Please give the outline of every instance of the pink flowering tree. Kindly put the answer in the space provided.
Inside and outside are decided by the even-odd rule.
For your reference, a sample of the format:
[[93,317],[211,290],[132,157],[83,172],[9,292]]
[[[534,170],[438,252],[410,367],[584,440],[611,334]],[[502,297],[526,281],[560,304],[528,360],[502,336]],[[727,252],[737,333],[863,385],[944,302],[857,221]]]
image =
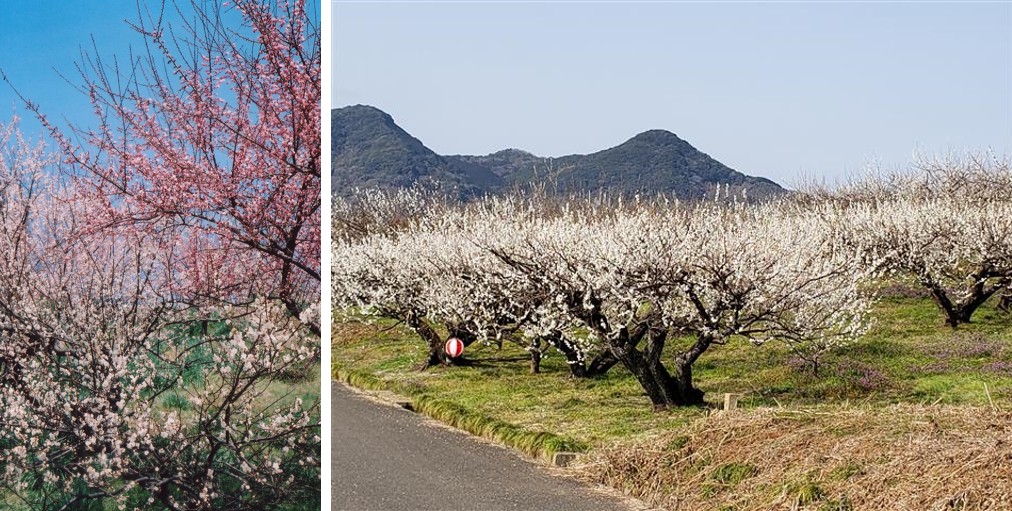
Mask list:
[[0,502],[15,502],[29,509],[272,509],[319,503],[319,403],[303,403],[296,385],[319,359],[320,35],[304,2],[240,1],[222,4],[194,0],[186,10],[170,2],[142,5],[134,27],[145,42],[142,51],[114,64],[86,54],[80,65],[81,90],[96,112],[95,127],[56,125],[34,103],[28,102],[55,140],[58,158],[23,143],[12,127],[3,129],[4,165],[0,169],[0,388]]
[[82,92],[89,98],[97,117],[97,126],[61,129],[29,102],[58,142],[78,194],[95,206],[88,219],[91,232],[128,225],[144,230],[172,229],[181,245],[186,271],[181,273],[176,292],[187,295],[194,304],[206,302],[237,303],[258,295],[279,300],[319,336],[321,160],[320,131],[320,34],[304,1],[240,0],[223,4],[193,0],[186,14],[173,2],[142,6],[140,18],[133,26],[144,42],[143,51],[111,66],[96,55],[86,55],[79,65]]

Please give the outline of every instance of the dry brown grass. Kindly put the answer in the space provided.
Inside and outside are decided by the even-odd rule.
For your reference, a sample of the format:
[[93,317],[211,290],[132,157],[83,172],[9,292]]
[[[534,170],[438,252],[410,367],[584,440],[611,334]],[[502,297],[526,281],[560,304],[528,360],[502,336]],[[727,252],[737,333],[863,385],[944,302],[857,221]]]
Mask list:
[[677,432],[595,451],[581,470],[586,478],[618,488],[662,508],[677,510],[794,510],[1012,510],[1012,413],[977,407],[896,405],[887,407],[832,407],[800,410],[764,409],[714,413]]

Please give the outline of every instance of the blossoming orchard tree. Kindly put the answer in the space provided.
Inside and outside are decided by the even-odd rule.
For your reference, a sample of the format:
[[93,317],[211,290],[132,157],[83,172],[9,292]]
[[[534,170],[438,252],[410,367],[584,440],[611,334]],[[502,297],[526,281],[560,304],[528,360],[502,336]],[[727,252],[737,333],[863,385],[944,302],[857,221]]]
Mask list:
[[[584,202],[542,207],[496,206],[497,199],[420,220],[396,233],[335,245],[334,294],[339,308],[353,306],[380,312],[391,303],[408,304],[436,322],[453,320],[476,328],[475,336],[484,339],[506,327],[532,341],[555,339],[559,351],[599,355],[589,367],[609,367],[618,361],[635,376],[657,409],[702,403],[703,393],[693,383],[692,366],[706,350],[738,338],[759,345],[774,339],[811,356],[863,334],[869,301],[857,287],[865,274],[855,251],[837,242],[839,228],[824,220],[830,216],[808,215],[782,204],[764,206],[651,204],[600,207]],[[678,352],[667,367],[661,356],[672,337],[690,335],[694,340]]]
[[[573,376],[582,377],[603,374],[616,362],[607,352],[597,352],[591,360],[570,332],[579,325],[574,319],[562,324],[558,315],[550,312],[555,305],[555,297],[529,285],[530,280],[504,263],[489,249],[491,245],[516,234],[511,228],[515,223],[501,223],[496,220],[507,216],[533,221],[546,212],[529,198],[493,198],[461,208],[433,205],[430,197],[413,194],[370,194],[370,213],[352,223],[344,208],[335,208],[338,224],[360,226],[333,238],[333,285],[334,306],[338,311],[357,310],[402,321],[427,342],[429,351],[423,369],[438,364],[454,364],[443,351],[444,339],[439,335],[437,325],[443,325],[450,336],[462,339],[465,344],[514,342],[531,353],[532,372],[538,372],[541,354],[550,346],[564,353]],[[462,236],[466,231],[475,238]]]
[[76,191],[96,205],[88,219],[92,231],[130,224],[144,230],[172,229],[185,249],[187,290],[181,289],[197,304],[208,300],[229,303],[256,295],[278,300],[319,335],[321,156],[320,133],[320,32],[304,1],[244,0],[223,3],[192,0],[186,15],[175,2],[142,3],[135,29],[145,42],[143,51],[111,64],[95,55],[86,55],[78,67],[81,81],[80,90],[88,96],[97,115],[97,127],[62,129],[29,103],[61,146],[67,170],[78,183]]
[[985,206],[946,199],[933,199],[924,201],[890,200],[871,206],[849,208],[854,237],[882,267],[914,276],[919,284],[925,287],[944,314],[945,323],[953,328],[971,321],[973,313],[993,295],[1007,289],[1012,282],[1012,202],[996,203]]
[[15,502],[29,509],[103,509],[112,506],[149,509],[286,509],[319,506],[320,470],[319,403],[303,403],[297,385],[319,357],[320,35],[304,2],[241,0],[226,4],[195,1],[184,10],[171,3],[143,4],[135,27],[146,43],[142,52],[111,65],[89,55],[80,64],[81,88],[98,116],[95,128],[57,126],[33,103],[28,103],[56,141],[57,157],[25,143],[10,125],[0,130],[4,159],[0,166],[0,402],[0,502]]
[[866,264],[879,270],[912,277],[928,291],[943,313],[946,324],[954,328],[970,321],[975,311],[995,294],[1005,293],[1005,299],[1012,295],[1012,172],[1009,159],[980,152],[920,160],[913,173],[873,177],[836,190],[816,190],[810,194],[816,200],[832,204],[851,244],[865,254]]
[[318,340],[280,302],[259,298],[250,304],[205,306],[198,317],[216,319],[210,328],[202,328],[189,304],[177,301],[176,284],[186,272],[186,257],[171,231],[123,225],[92,232],[85,220],[94,207],[74,187],[76,182],[59,182],[52,167],[55,159],[21,141],[10,126],[0,130],[0,144],[6,156],[0,164],[0,355],[0,466],[0,494],[30,509],[84,509],[109,503],[152,509],[264,509],[319,496],[318,405],[274,393],[270,389],[316,356]]
[[[656,408],[702,403],[703,394],[693,383],[692,365],[706,350],[738,338],[760,345],[770,340],[784,341],[795,350],[813,355],[863,334],[869,301],[859,293],[860,268],[855,255],[830,244],[821,224],[769,207],[757,208],[729,206],[678,207],[662,209],[646,208],[599,222],[578,219],[550,222],[529,228],[531,238],[516,246],[499,250],[503,259],[558,296],[562,313],[580,321],[637,379]],[[689,333],[695,341],[676,352],[670,372],[661,357],[671,336]]]

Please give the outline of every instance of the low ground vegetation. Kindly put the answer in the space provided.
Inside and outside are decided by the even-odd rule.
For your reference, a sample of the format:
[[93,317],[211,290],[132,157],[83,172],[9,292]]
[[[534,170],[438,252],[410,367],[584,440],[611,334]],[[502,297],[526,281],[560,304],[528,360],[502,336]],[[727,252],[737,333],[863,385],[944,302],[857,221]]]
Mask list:
[[[904,403],[1009,407],[1012,403],[1012,318],[987,304],[976,321],[955,331],[939,328],[937,310],[929,298],[891,296],[883,298],[872,312],[878,320],[864,338],[827,356],[818,374],[788,349],[773,348],[759,352],[742,342],[702,356],[697,371],[708,398],[706,407],[679,408],[659,415],[651,411],[649,400],[630,373],[619,367],[598,378],[572,378],[563,355],[550,353],[542,361],[542,373],[530,376],[527,353],[515,345],[469,347],[458,365],[418,371],[428,352],[409,328],[391,321],[338,323],[334,326],[332,351],[336,370],[369,374],[405,393],[436,396],[508,422],[543,428],[595,448],[630,436],[655,434],[707,415],[710,409],[719,407],[722,393],[741,393],[743,408],[779,407],[796,408],[841,402],[879,404]],[[905,294],[916,289],[905,285],[900,292]]]
[[995,510],[1012,508],[1012,490],[1002,482],[1012,479],[1012,465],[1006,443],[1012,432],[1012,413],[983,407],[940,405],[893,405],[873,406],[864,403],[793,409],[766,408],[745,413],[718,413],[695,421],[683,428],[646,439],[618,444],[594,452],[581,471],[590,480],[611,485],[665,509],[771,510],[810,509],[824,511],[872,509],[930,509]]
[[[987,303],[972,323],[954,330],[940,327],[937,306],[914,285],[891,284],[880,289],[882,298],[871,313],[877,319],[864,338],[827,355],[818,374],[788,349],[772,347],[761,352],[741,342],[704,355],[696,368],[708,405],[654,412],[634,377],[620,366],[597,378],[573,378],[562,355],[550,354],[543,359],[541,374],[530,375],[527,353],[515,345],[468,347],[463,364],[418,371],[428,352],[410,329],[391,321],[335,324],[333,354],[336,372],[372,375],[371,387],[392,389],[415,399],[437,400],[472,414],[519,426],[529,432],[550,432],[562,439],[564,449],[586,450],[591,454],[579,472],[590,481],[608,484],[666,509],[895,509],[899,502],[911,509],[955,508],[966,509],[1003,509],[1009,501],[1004,486],[989,482],[1009,476],[1012,464],[1001,442],[1007,441],[1012,407],[1012,318]],[[738,414],[720,412],[719,398],[724,392],[743,393]]]

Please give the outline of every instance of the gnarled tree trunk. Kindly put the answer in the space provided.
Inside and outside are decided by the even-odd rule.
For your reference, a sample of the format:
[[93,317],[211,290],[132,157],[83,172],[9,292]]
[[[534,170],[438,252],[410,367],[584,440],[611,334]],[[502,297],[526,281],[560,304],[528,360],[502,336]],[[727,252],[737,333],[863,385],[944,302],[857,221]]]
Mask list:
[[609,369],[620,362],[613,352],[608,348],[597,355],[587,366],[585,373],[586,377],[595,377],[602,376],[607,373]]
[[532,343],[528,350],[530,353],[530,368],[531,374],[540,374],[540,364],[542,356],[541,344],[540,340],[536,339]]
[[929,277],[922,277],[921,282],[929,291],[933,299],[942,310],[945,317],[945,324],[955,329],[961,324],[971,322],[971,318],[975,311],[997,292],[1008,286],[1007,279],[988,284],[988,273],[981,272],[975,276],[975,282],[967,288],[963,297],[956,301],[952,300],[943,286]]
[[428,344],[428,354],[425,361],[419,370],[423,371],[433,366],[440,365],[449,365],[450,359],[446,354],[444,348],[444,342],[437,332],[422,315],[413,311],[406,314],[405,323],[421,337]]
[[588,364],[577,348],[565,338],[561,332],[555,330],[542,338],[561,353],[566,359],[572,377],[581,378],[603,376],[608,370],[619,362],[610,349],[605,349],[594,357]]
[[[620,335],[618,345],[613,345],[612,352],[635,377],[647,395],[656,411],[665,410],[670,408],[703,404],[703,393],[692,386],[691,375],[691,363],[686,364],[678,374],[672,376],[662,362],[661,356],[667,336],[667,329],[647,329],[646,333],[635,332],[630,335]],[[641,352],[636,346],[644,336],[646,342]],[[622,337],[626,337],[624,343]]]
[[1012,286],[1003,291],[1000,298],[999,302],[997,306],[998,310],[1003,312],[1008,313],[1012,312]]
[[686,351],[681,353],[675,358],[674,365],[676,384],[677,388],[682,400],[687,404],[698,405],[703,404],[704,392],[693,386],[692,366],[702,353],[712,344],[713,340],[710,336],[698,335],[695,343]]
[[[633,374],[651,401],[656,412],[673,407],[693,405],[702,403],[702,393],[697,390],[692,393],[691,380],[691,372],[687,373],[689,386],[686,390],[681,387],[680,379],[673,378],[661,361],[661,357],[668,333],[666,328],[655,325],[649,315],[638,320],[632,327],[622,326],[616,331],[612,330],[610,323],[602,312],[601,300],[593,296],[585,297],[580,294],[575,293],[567,299],[572,310],[602,338],[609,339],[609,352]],[[646,341],[642,351],[637,347],[645,338]],[[588,299],[590,307],[585,307],[584,298]]]

